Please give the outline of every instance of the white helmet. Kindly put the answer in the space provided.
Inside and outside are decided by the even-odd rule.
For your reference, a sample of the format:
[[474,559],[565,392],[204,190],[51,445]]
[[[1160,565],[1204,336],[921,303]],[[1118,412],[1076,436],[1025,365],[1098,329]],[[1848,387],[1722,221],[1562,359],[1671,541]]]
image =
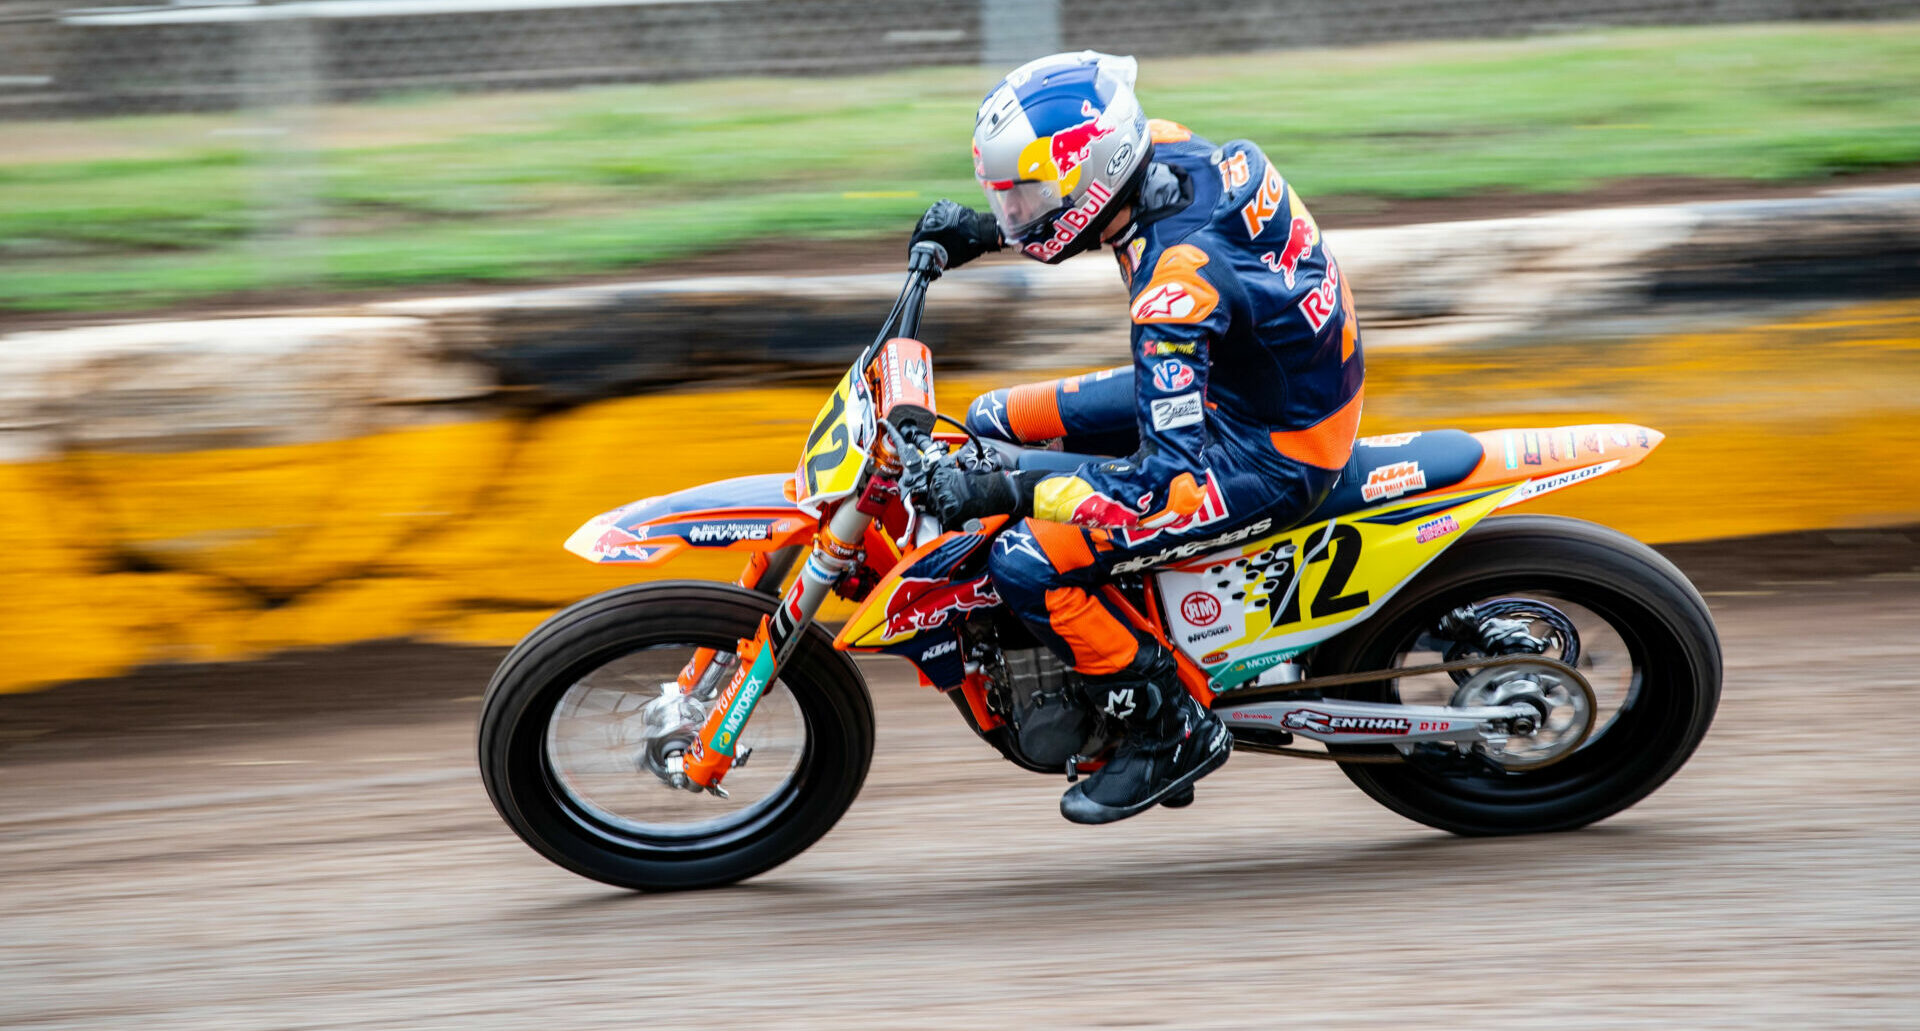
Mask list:
[[1031,257],[1052,264],[1097,245],[1100,231],[1139,186],[1152,152],[1144,114],[1133,92],[1138,67],[1134,59],[1084,51],[1040,58],[1016,69],[988,94],[979,111],[973,138],[974,169],[1005,239]]

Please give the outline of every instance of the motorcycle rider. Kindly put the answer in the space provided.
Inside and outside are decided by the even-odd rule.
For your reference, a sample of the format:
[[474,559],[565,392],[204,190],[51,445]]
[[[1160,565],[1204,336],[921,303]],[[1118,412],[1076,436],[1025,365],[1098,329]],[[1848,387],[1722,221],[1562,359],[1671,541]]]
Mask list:
[[1188,805],[1194,782],[1226,762],[1232,744],[1223,723],[1182,689],[1171,653],[1151,636],[1135,630],[1096,593],[1099,581],[1293,526],[1327,495],[1352,452],[1363,400],[1363,358],[1349,290],[1300,198],[1255,145],[1243,140],[1216,147],[1173,122],[1146,119],[1133,92],[1135,60],[1088,51],[1040,58],[1013,71],[986,96],[973,135],[974,169],[989,202],[985,213],[943,199],[925,213],[912,239],[940,244],[951,268],[1008,244],[1049,265],[1104,244],[1113,250],[1130,295],[1131,366],[991,392],[973,402],[967,422],[976,434],[1060,451],[1024,451],[1013,471],[937,468],[931,494],[944,524],[1009,512],[1016,520],[995,541],[988,570],[1001,597],[1044,643],[1082,674],[1088,703],[1123,725],[1126,734],[1103,768],[1065,792],[1061,813],[1075,822],[1104,824],[1158,805]]

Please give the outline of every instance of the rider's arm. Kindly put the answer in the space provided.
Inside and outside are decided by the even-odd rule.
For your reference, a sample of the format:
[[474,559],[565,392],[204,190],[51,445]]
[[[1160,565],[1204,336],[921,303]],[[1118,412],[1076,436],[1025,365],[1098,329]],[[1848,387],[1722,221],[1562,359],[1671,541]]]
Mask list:
[[[1152,278],[1135,295],[1131,308],[1137,410],[1141,447],[1131,458],[1089,463],[1071,474],[1045,477],[1034,486],[1033,513],[1037,518],[1097,526],[1150,526],[1180,518],[1182,502],[1190,503],[1206,473],[1205,449],[1210,440],[1206,419],[1210,346],[1227,330],[1230,314],[1206,252],[1194,243],[1184,243],[1168,249],[1155,265]],[[1175,487],[1184,474],[1188,480],[1184,498]]]

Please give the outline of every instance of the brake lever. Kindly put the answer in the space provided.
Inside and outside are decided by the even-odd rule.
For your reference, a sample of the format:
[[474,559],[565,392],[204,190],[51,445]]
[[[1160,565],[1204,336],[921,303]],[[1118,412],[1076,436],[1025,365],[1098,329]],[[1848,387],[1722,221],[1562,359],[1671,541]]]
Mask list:
[[899,448],[902,471],[899,480],[907,511],[908,519],[901,536],[896,542],[904,551],[916,546],[926,509],[930,501],[929,495],[933,463],[946,457],[943,451],[936,453],[939,444],[918,427],[909,425],[901,430],[901,442],[905,447]]

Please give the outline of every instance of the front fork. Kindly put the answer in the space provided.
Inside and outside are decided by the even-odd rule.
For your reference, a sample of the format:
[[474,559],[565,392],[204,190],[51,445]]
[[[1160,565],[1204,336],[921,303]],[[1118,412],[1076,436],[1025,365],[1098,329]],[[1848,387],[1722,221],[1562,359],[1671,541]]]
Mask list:
[[[736,760],[739,736],[763,693],[798,645],[804,631],[842,575],[859,558],[859,545],[874,517],[851,499],[837,509],[817,535],[796,579],[784,593],[775,612],[762,618],[753,637],[741,640],[733,675],[684,757],[682,771],[690,788],[724,796],[720,782]],[[681,671],[681,689],[690,691],[713,663],[715,655],[704,649]]]

